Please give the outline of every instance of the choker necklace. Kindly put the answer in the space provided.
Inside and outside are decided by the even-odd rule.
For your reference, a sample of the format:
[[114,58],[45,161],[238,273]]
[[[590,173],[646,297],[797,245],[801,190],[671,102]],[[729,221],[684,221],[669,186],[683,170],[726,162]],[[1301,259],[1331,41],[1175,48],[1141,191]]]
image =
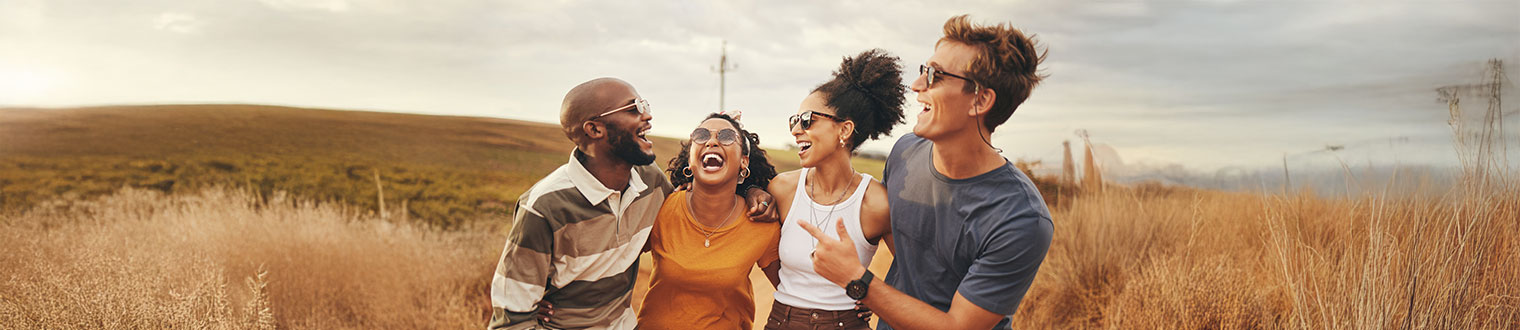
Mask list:
[[[808,222],[813,224],[821,230],[823,226],[830,218],[835,209],[843,200],[846,197],[845,192],[850,191],[844,188],[848,188],[849,184],[847,182],[839,194],[830,205],[830,209],[822,221],[816,215],[816,208],[809,205],[809,212],[812,218]],[[811,201],[815,191],[816,180],[810,180],[807,185],[809,196]],[[816,248],[818,241],[815,237],[814,240],[814,247]],[[816,167],[814,170],[809,173],[816,173]]]
[[716,228],[710,231],[708,231],[700,221],[696,219],[696,213],[692,205],[694,192],[688,190],[687,194],[688,210],[697,224],[698,230],[704,234],[704,247],[710,247],[711,239],[710,241],[711,236],[724,227],[733,217],[738,207],[737,203],[731,208],[730,212],[721,224]]

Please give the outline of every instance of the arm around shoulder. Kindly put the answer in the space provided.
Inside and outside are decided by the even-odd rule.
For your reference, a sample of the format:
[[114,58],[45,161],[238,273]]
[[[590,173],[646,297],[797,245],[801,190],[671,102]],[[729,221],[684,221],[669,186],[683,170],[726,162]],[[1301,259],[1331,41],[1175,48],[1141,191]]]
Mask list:
[[771,194],[776,202],[777,213],[781,220],[784,224],[791,203],[795,196],[800,170],[794,170],[781,173],[771,179],[767,187],[767,192]]

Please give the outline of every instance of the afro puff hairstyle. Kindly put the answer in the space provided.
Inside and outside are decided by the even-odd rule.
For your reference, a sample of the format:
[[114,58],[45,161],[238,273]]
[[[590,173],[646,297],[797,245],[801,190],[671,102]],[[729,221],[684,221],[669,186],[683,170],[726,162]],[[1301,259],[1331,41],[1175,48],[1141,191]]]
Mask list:
[[893,127],[904,122],[904,112],[902,108],[905,101],[905,88],[902,84],[902,74],[899,58],[892,56],[880,49],[873,49],[861,53],[851,58],[844,58],[838,70],[834,72],[832,79],[816,87],[812,92],[822,92],[825,96],[827,105],[835,109],[838,117],[855,122],[855,130],[851,136],[848,146],[852,152],[866,141],[877,139],[884,135],[889,135]]
[[[777,174],[773,165],[768,162],[766,151],[758,146],[759,139],[757,134],[746,131],[740,123],[728,114],[714,113],[706,117],[703,121],[716,118],[726,120],[736,129],[739,136],[739,145],[749,160],[749,176],[742,179],[737,185],[735,193],[742,196],[747,195],[749,188],[754,187],[761,189],[766,189],[769,183]],[[684,174],[682,170],[688,167],[691,144],[690,140],[684,140],[679,154],[669,160],[666,171],[672,185],[678,187],[692,182],[693,178]]]

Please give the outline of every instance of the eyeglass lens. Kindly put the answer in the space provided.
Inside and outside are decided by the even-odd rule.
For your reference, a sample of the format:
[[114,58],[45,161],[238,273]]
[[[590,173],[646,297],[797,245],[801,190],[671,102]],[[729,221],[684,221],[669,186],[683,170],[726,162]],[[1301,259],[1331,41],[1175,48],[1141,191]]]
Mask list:
[[[732,129],[725,128],[718,131],[717,135],[717,139],[720,144],[726,146],[734,144],[737,140],[737,132]],[[712,131],[705,128],[697,128],[692,133],[690,137],[691,141],[695,144],[706,144],[712,137]]]

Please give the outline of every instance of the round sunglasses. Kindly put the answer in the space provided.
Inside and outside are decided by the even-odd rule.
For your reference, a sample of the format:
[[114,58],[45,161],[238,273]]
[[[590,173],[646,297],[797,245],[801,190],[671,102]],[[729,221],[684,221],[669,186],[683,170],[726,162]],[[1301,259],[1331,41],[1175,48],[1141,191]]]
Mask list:
[[[691,142],[695,145],[707,144],[713,137],[713,131],[706,128],[699,128],[694,129],[690,136]],[[720,129],[716,134],[717,140],[721,145],[726,146],[733,145],[738,139],[738,133],[734,129],[728,128]]]

